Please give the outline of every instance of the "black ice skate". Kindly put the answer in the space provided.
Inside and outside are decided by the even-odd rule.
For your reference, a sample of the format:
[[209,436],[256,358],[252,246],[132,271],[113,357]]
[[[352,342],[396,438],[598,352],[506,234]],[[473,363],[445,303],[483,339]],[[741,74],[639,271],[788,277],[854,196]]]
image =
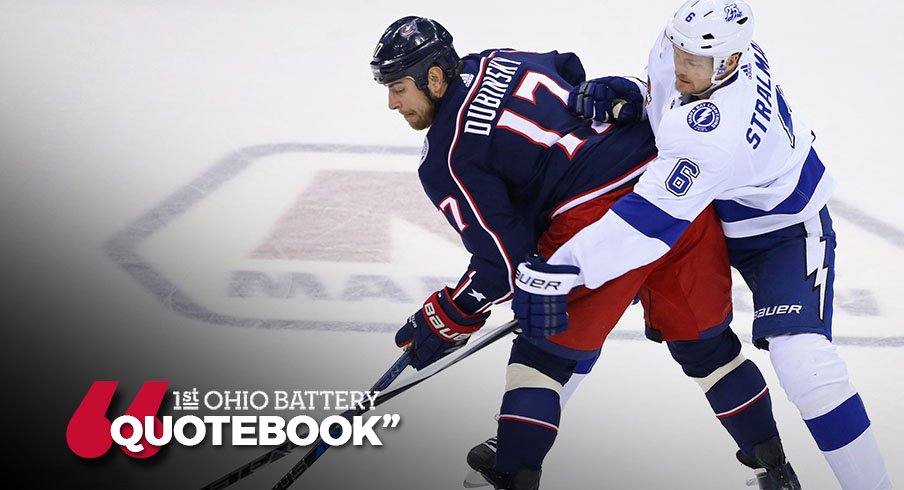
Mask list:
[[492,437],[486,441],[472,448],[467,455],[467,462],[474,472],[466,477],[463,484],[465,488],[475,488],[490,485],[497,490],[538,490],[541,470],[523,470],[513,474],[500,474],[495,471],[496,437]]
[[801,490],[801,485],[792,467],[785,457],[779,437],[774,438],[755,446],[753,458],[740,451],[737,452],[737,458],[743,464],[755,470],[756,478],[747,482],[748,486],[758,485],[759,490]]

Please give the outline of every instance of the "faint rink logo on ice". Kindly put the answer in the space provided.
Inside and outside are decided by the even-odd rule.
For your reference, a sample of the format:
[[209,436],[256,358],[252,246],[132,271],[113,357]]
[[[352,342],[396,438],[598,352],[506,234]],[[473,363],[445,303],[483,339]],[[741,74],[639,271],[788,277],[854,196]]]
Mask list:
[[[361,155],[362,159],[383,156],[416,159],[421,150],[415,147],[303,144],[289,143],[246,147],[227,156],[131,223],[105,243],[107,253],[161,302],[181,315],[210,323],[248,327],[372,331],[393,331],[412,307],[441,285],[456,281],[458,271],[441,275],[415,272],[400,278],[398,265],[380,270],[379,264],[389,262],[393,239],[388,220],[401,219],[459,249],[461,242],[423,195],[414,171],[408,172],[330,168],[327,162],[318,163],[307,184],[300,186],[286,208],[269,216],[268,230],[257,237],[249,253],[234,264],[219,264],[210,279],[221,301],[207,302],[197,300],[187,279],[145,256],[139,249],[167,229],[171,223],[196,211],[205,201],[222,192],[257,165],[266,165],[270,157],[296,154]],[[874,293],[867,289],[836,289],[835,313],[861,317],[877,317],[883,315]],[[843,202],[832,202],[834,215],[851,221],[904,249],[904,233]],[[266,307],[286,303],[325,307],[334,304],[345,314],[308,315],[305,308],[288,311]],[[904,337],[849,337],[838,337],[838,343],[904,345]],[[736,312],[753,313],[749,292],[737,284],[733,290]],[[376,319],[367,312],[381,305],[395,307],[400,313],[397,318]],[[206,240],[216,248],[218,236],[198,236],[186,241],[186,246]],[[615,331],[613,337],[640,338],[642,333]],[[274,262],[299,266],[253,267]],[[362,315],[352,313],[360,303]],[[361,271],[348,265],[362,264]],[[270,314],[271,310],[281,310],[283,314]]]
[[[414,172],[347,170],[319,170],[250,255],[253,259],[304,262],[377,264],[390,262],[393,239],[390,220],[401,219],[443,238],[453,245],[458,244],[458,238],[426,201]],[[417,275],[413,285],[403,285],[393,274],[353,273],[344,277],[342,286],[332,293],[325,284],[323,272],[244,270],[232,270],[229,280],[228,295],[237,298],[254,298],[353,302],[367,300],[375,300],[393,303],[419,303],[431,293],[457,278],[453,276]]]

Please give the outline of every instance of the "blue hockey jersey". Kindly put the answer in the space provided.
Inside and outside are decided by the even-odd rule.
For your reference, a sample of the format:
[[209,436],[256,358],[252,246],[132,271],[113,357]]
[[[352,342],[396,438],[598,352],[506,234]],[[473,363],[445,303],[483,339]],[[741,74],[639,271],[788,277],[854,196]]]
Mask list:
[[631,185],[655,156],[654,136],[647,122],[622,127],[586,122],[567,111],[567,99],[570,89],[586,77],[580,61],[573,53],[533,53],[508,50],[489,50],[463,58],[463,72],[451,81],[437,108],[435,118],[426,136],[419,171],[420,180],[429,198],[462,237],[463,244],[472,255],[468,270],[462,276],[452,295],[457,305],[470,314],[511,298],[514,270],[526,255],[536,251],[537,242],[554,216],[602,194]]

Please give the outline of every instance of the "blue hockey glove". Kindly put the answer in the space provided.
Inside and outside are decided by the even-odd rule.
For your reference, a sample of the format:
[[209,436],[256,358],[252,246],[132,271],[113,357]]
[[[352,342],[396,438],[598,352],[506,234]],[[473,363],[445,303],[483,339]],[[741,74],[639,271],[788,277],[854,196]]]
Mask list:
[[515,286],[512,308],[522,330],[528,337],[546,337],[566,331],[568,327],[567,297],[578,277],[580,271],[578,267],[569,265],[549,265],[544,258],[537,255],[531,255],[517,267]]
[[400,347],[411,345],[412,353],[410,365],[418,370],[422,369],[452,352],[464,346],[471,335],[483,326],[489,314],[468,315],[458,309],[451,299],[449,289],[445,288],[430,296],[421,308],[410,317],[405,325],[398,330],[395,337],[396,344]]
[[568,108],[577,115],[600,122],[607,122],[621,125],[640,121],[643,116],[644,101],[645,97],[637,83],[631,79],[620,77],[604,77],[583,82],[569,92],[568,103]]

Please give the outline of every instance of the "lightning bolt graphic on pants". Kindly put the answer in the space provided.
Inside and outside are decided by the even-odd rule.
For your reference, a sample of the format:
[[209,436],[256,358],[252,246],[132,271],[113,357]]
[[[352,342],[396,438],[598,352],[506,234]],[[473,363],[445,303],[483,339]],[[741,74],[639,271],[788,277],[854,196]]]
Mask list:
[[825,300],[828,276],[828,269],[825,265],[825,260],[827,243],[823,237],[821,220],[819,214],[804,223],[807,232],[806,243],[806,277],[814,276],[814,281],[813,285],[814,289],[819,289],[820,299],[819,317],[821,321],[824,321]]

